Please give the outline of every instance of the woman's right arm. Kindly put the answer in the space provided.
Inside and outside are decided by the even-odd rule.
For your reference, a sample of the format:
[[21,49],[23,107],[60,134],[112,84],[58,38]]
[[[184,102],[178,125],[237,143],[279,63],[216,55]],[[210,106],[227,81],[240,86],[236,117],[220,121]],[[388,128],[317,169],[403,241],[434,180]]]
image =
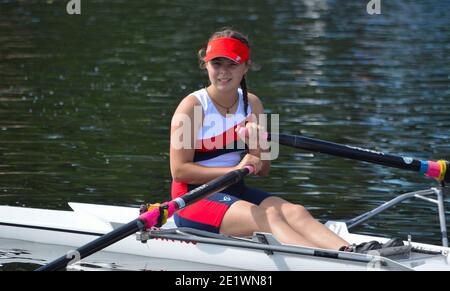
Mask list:
[[259,172],[260,167],[259,158],[250,156],[243,159],[240,164],[234,167],[205,167],[194,163],[193,161],[198,132],[201,126],[203,117],[201,106],[195,96],[189,95],[180,103],[173,116],[171,124],[170,149],[170,166],[173,179],[178,182],[184,182],[190,184],[203,184],[208,182],[231,171],[241,168],[248,164],[254,165]]

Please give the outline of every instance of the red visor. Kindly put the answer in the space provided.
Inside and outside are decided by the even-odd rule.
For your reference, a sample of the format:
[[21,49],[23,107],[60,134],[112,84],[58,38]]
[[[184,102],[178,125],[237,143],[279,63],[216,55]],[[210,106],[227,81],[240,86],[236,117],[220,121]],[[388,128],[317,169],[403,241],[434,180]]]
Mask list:
[[207,47],[206,54],[204,61],[206,62],[212,59],[219,57],[224,57],[228,58],[237,63],[241,64],[249,60],[250,54],[250,48],[240,41],[234,38],[226,37],[222,37],[220,38],[216,38],[209,42]]

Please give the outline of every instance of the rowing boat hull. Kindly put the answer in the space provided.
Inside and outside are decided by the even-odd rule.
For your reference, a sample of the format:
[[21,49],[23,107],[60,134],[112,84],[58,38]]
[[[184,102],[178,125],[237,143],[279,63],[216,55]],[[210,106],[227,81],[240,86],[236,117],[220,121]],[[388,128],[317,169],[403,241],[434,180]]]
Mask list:
[[[329,254],[324,256],[310,255],[321,251],[308,248],[299,248],[300,253],[290,253],[283,251],[270,252],[259,249],[250,248],[238,245],[227,245],[219,240],[217,244],[194,241],[173,240],[165,238],[153,238],[144,243],[138,242],[134,236],[130,236],[106,248],[101,254],[124,254],[136,256],[148,262],[150,266],[155,267],[153,262],[162,259],[179,263],[179,269],[190,270],[259,270],[263,271],[280,270],[365,270],[372,269],[395,270],[406,270],[413,269],[413,264],[409,263],[405,265],[388,259],[383,259],[381,264],[377,257],[367,260],[368,255],[354,254],[349,255],[349,259],[343,259],[331,258]],[[87,204],[69,203],[73,211],[66,211],[0,206],[0,238],[63,246],[74,249],[87,243],[123,224],[133,220],[138,216],[138,209],[126,207]],[[438,269],[449,269],[448,261],[446,256],[439,256],[428,262],[427,268]],[[337,224],[332,224],[336,233],[340,231],[342,235],[354,240],[362,240],[373,237],[350,235],[340,224],[340,229],[336,228]],[[42,259],[49,261],[63,254],[55,253]],[[164,228],[175,228],[173,220],[169,219]],[[171,269],[178,264],[174,263]]]

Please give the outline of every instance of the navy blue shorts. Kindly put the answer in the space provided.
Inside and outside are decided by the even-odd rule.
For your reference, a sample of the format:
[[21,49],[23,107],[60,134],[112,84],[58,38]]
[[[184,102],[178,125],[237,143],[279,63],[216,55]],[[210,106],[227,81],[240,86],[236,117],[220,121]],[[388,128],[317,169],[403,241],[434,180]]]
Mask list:
[[[274,195],[257,189],[247,187],[242,181],[225,189],[218,193],[213,194],[175,213],[174,220],[178,227],[187,227],[217,233],[219,233],[222,221],[225,214],[231,205],[237,201],[242,200],[258,205],[267,198]],[[197,185],[192,185],[192,190]]]

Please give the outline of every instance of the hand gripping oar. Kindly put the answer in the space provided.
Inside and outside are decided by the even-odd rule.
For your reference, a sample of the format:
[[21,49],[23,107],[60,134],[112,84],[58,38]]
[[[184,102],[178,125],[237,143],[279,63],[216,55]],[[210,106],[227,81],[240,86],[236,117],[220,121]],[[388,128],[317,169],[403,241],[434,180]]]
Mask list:
[[268,140],[278,140],[279,144],[316,152],[367,162],[373,163],[396,168],[423,173],[427,176],[435,178],[439,181],[450,182],[450,166],[448,161],[444,160],[434,161],[422,160],[418,160],[408,157],[404,157],[385,153],[368,149],[346,145],[300,136],[284,134],[268,134]]
[[174,212],[185,207],[210,194],[218,192],[239,181],[245,176],[254,172],[254,168],[250,166],[246,166],[245,168],[232,171],[205,184],[196,188],[181,196],[171,201],[162,204],[164,211],[165,219],[160,219],[161,211],[161,207],[149,211],[142,214],[136,219],[114,230],[75,250],[75,252],[70,252],[71,256],[63,256],[37,269],[36,271],[52,271],[61,270],[74,261],[72,255],[76,253],[76,260],[80,260],[107,247],[112,244],[130,235],[139,231],[148,229],[162,221],[165,222],[167,218],[172,216]]

